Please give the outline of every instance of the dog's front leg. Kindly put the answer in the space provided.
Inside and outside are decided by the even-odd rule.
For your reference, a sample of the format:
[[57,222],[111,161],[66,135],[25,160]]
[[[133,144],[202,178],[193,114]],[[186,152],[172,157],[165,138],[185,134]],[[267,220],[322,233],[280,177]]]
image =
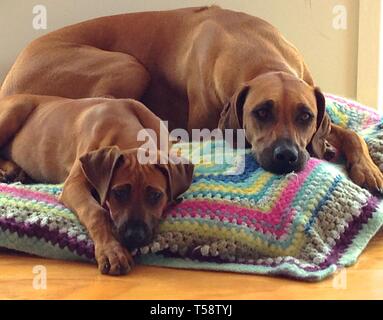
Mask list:
[[366,188],[373,192],[383,192],[383,174],[373,161],[369,153],[368,147],[363,138],[353,131],[331,124],[331,132],[327,140],[332,145],[342,152],[345,156],[347,163],[347,167],[351,180],[358,185]]
[[63,192],[59,200],[66,206],[76,213],[80,221],[86,228],[95,246],[95,254],[100,272],[104,274],[117,275],[125,274],[130,271],[131,267],[134,263],[130,254],[113,235],[111,222],[108,216],[109,214],[105,209],[101,207],[94,197],[92,196],[91,189],[79,166],[75,164],[70,175],[64,185]]

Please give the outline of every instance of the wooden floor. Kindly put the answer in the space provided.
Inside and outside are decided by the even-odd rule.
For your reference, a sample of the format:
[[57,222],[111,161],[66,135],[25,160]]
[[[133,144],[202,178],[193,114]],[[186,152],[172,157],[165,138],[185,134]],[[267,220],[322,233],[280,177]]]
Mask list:
[[[5,251],[0,251],[0,299],[383,299],[383,231],[371,243],[356,265],[348,269],[334,278],[318,283],[306,283],[290,280],[250,275],[213,272],[190,271],[161,268],[138,266],[130,275],[118,278],[99,275],[94,265],[49,260],[26,256]],[[32,268],[37,265],[42,265],[46,267],[47,273],[47,290],[37,290],[33,288],[33,277]]]

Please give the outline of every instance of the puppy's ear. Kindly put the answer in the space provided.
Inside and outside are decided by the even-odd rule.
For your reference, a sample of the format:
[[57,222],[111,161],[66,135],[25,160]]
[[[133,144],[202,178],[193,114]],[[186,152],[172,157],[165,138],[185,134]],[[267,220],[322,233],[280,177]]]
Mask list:
[[194,167],[193,163],[176,163],[172,156],[168,156],[167,159],[168,160],[166,164],[157,164],[156,166],[163,172],[167,179],[168,185],[168,199],[170,203],[176,200],[176,198],[188,190],[192,182]]
[[250,87],[248,85],[244,85],[236,92],[229,102],[225,105],[220,117],[218,128],[222,130],[229,129],[243,129],[243,107]]
[[114,170],[118,162],[123,156],[119,148],[115,146],[111,147],[107,147],[99,149],[95,151],[90,152],[80,157],[81,168],[85,176],[88,181],[97,192],[99,197],[100,204],[104,205],[107,195]]
[[317,130],[314,135],[310,143],[307,148],[311,156],[313,156],[319,159],[325,159],[329,160],[333,151],[330,146],[326,140],[331,131],[331,122],[330,118],[326,112],[325,107],[325,98],[323,94],[319,88],[314,88],[314,93],[316,100],[317,108],[318,112],[317,119]]

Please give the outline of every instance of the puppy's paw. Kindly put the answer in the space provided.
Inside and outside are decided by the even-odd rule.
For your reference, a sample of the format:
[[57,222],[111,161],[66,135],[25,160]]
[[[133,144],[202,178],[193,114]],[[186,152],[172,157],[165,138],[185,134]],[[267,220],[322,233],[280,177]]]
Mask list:
[[124,275],[128,273],[131,269],[134,264],[133,258],[130,254],[119,242],[114,242],[109,244],[96,248],[96,259],[98,263],[98,268],[102,274],[115,275]]
[[376,193],[383,193],[383,175],[379,168],[369,159],[365,159],[364,161],[360,161],[357,163],[351,165],[349,171],[351,180],[358,185],[367,189],[371,192]]

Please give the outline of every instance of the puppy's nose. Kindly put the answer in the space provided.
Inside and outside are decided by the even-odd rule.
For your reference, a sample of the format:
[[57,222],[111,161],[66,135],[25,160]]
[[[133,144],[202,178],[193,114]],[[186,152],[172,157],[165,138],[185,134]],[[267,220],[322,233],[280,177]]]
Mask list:
[[148,227],[144,222],[140,221],[133,221],[128,223],[126,230],[123,236],[123,242],[126,247],[130,249],[132,249],[139,248],[148,244],[151,240],[151,233]]

